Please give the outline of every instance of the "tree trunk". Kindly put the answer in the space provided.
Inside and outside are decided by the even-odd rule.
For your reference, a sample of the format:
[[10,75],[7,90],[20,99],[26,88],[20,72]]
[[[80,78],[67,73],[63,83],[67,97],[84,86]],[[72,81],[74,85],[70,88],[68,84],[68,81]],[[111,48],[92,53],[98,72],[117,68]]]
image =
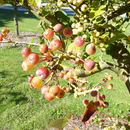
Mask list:
[[18,8],[16,3],[14,6],[14,23],[16,35],[19,36],[19,32],[18,19],[17,14]]

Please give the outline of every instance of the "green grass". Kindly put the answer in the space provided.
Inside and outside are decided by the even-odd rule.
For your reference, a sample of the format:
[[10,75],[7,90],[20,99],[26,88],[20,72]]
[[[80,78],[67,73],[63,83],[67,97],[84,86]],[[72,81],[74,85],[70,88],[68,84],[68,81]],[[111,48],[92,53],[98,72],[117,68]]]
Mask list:
[[[48,123],[54,119],[58,118],[63,117],[68,113],[79,115],[83,113],[84,107],[82,104],[82,100],[86,97],[82,96],[78,98],[74,98],[72,94],[68,94],[62,99],[56,99],[52,101],[48,101],[43,99],[39,89],[30,89],[27,81],[27,77],[29,74],[34,72],[34,70],[30,72],[24,72],[21,68],[21,63],[23,59],[20,54],[20,52],[21,48],[11,48],[3,47],[5,48],[0,48],[0,120],[1,118],[0,125],[0,129],[5,130],[5,129],[14,130],[41,130],[45,129],[48,125]],[[107,113],[114,116],[125,117],[128,113],[130,106],[130,96],[126,88],[124,83],[113,73],[107,70],[106,71],[99,73],[101,74],[96,74],[88,78],[95,83],[99,81],[105,72],[109,72],[114,76],[114,80],[112,82],[114,85],[114,89],[110,91],[109,92],[106,88],[103,92],[107,97],[107,101],[111,102],[110,103],[110,107],[100,111]]]
[[[41,32],[42,30],[39,25],[39,19],[38,19],[32,14],[27,12],[19,11],[18,14],[19,28],[20,32]],[[0,31],[3,27],[7,27],[12,31],[14,31],[15,30],[13,18],[13,12],[12,10],[8,10],[0,9]]]

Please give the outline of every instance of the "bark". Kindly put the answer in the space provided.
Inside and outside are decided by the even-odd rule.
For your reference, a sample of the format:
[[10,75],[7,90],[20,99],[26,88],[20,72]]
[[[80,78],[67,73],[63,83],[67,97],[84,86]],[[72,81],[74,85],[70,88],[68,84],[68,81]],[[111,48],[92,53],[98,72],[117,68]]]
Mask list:
[[19,31],[18,18],[17,14],[18,8],[16,4],[14,6],[14,23],[16,35],[19,36]]

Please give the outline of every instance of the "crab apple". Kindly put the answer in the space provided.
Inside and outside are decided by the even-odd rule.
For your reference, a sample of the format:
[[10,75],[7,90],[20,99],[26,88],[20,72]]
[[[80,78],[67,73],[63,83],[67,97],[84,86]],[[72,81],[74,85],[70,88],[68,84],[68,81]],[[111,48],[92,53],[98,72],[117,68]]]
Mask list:
[[84,44],[84,39],[82,37],[78,36],[74,39],[74,44],[77,46],[83,46]]
[[89,102],[90,101],[86,99],[85,98],[82,102],[84,106],[87,106]]
[[92,55],[96,53],[96,49],[94,44],[88,44],[86,47],[86,52],[90,55]]
[[84,3],[81,7],[81,11],[84,12],[86,12],[88,9],[87,5],[85,4]]
[[50,86],[49,93],[50,93],[56,96],[56,94],[57,96],[60,91],[60,87],[58,86],[52,86],[51,88]]
[[97,90],[93,90],[92,92],[91,90],[91,96],[95,97],[96,95],[97,97],[98,91]]
[[64,78],[65,80],[69,80],[68,74],[67,76],[65,73]]
[[60,89],[60,90],[57,96],[59,98],[61,98],[65,96],[65,94],[64,90]]
[[62,46],[62,42],[58,39],[54,39],[50,44],[50,48],[54,51],[60,49]]
[[94,100],[96,101],[93,101],[94,105],[98,107],[100,106],[100,102],[98,100]]
[[28,71],[32,69],[33,69],[34,65],[34,64],[31,63],[27,60],[26,60],[22,62],[22,67],[24,71]]
[[103,102],[101,105],[102,107],[107,108],[109,105],[109,103],[107,102]]
[[71,83],[71,84],[75,82],[74,78],[69,78],[69,83]]
[[55,32],[60,33],[62,32],[63,25],[61,24],[57,24],[53,27]]
[[49,75],[49,71],[47,67],[41,67],[37,69],[36,73],[37,77],[38,75],[42,80],[47,78]]
[[3,36],[4,35],[0,34],[0,41],[3,41]]
[[90,59],[85,59],[84,66],[84,67],[87,71],[92,70],[95,66],[95,61],[93,61],[93,60],[89,58]]
[[101,100],[105,100],[106,96],[104,94],[100,94],[102,95],[99,95],[99,99]]
[[70,28],[64,28],[63,33],[63,35],[67,37],[71,37],[73,34],[72,29]]
[[39,55],[33,52],[34,53],[30,53],[28,57],[28,60],[33,64],[37,64],[38,63],[40,58],[39,59]]
[[45,99],[48,100],[52,100],[56,97],[54,95],[48,92],[46,92],[44,96]]
[[48,92],[49,92],[50,87],[46,85],[44,85],[43,87],[42,85],[41,92],[43,94],[44,94]]
[[64,77],[64,73],[62,72],[61,72],[57,75],[62,78]]
[[42,80],[38,77],[34,77],[31,82],[31,83],[34,89],[35,88],[40,88],[42,84]]
[[32,74],[28,77],[28,81],[31,82],[35,75],[33,74]]
[[6,33],[2,33],[2,36],[5,37],[8,35]]
[[9,33],[11,31],[7,28],[4,28],[4,30],[3,28],[1,32],[4,33]]
[[109,84],[108,86],[107,84],[107,88],[111,90],[112,88],[113,90],[113,84]]
[[31,52],[31,49],[28,47],[24,47],[21,52],[21,55],[24,57],[28,57]]
[[48,52],[48,45],[46,44],[41,44],[39,48],[39,50],[41,53],[45,53]]
[[49,61],[53,60],[52,59],[52,56],[48,53],[44,53],[43,57],[44,55],[44,60]]
[[49,39],[53,38],[54,34],[54,30],[50,29],[49,29],[45,30],[45,32],[43,34],[44,37],[49,40]]

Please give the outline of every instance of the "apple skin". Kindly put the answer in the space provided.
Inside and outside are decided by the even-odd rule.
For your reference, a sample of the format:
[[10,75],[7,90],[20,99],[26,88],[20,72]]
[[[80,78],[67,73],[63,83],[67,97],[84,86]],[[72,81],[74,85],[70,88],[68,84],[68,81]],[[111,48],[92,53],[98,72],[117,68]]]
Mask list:
[[33,64],[35,65],[35,64],[39,63],[40,58],[38,54],[33,52],[31,53],[30,53],[27,59]]
[[33,69],[34,65],[34,64],[31,63],[27,60],[26,60],[22,62],[22,67],[24,71],[29,71]]
[[44,37],[49,40],[53,38],[54,34],[54,30],[50,29],[49,29],[45,30],[45,32],[43,34]]
[[4,35],[0,34],[0,41],[3,41],[3,36]]
[[60,90],[59,86],[53,86],[49,89],[49,93],[53,94],[54,96],[59,95],[57,94],[61,91]]
[[61,24],[56,24],[53,28],[55,32],[60,33],[62,33],[63,25]]
[[52,100],[56,97],[54,95],[48,92],[46,92],[44,96],[45,99],[48,100]]
[[85,59],[84,66],[84,68],[88,71],[92,70],[95,66],[95,61],[89,58],[90,59]]
[[54,51],[60,49],[62,46],[62,42],[58,39],[53,39],[55,40],[51,41],[50,46],[49,46],[53,52]]
[[47,67],[41,67],[37,69],[36,74],[38,76],[43,80],[47,78],[49,75],[49,71]]
[[28,57],[31,52],[31,49],[28,47],[24,47],[21,52],[21,55],[24,57]]
[[91,96],[95,97],[96,95],[97,97],[98,92],[95,90],[94,89],[91,93]]
[[88,44],[86,47],[86,52],[90,55],[92,55],[96,53],[96,49],[94,44]]
[[38,77],[34,77],[31,82],[31,83],[34,89],[35,88],[40,88],[42,84],[42,80]]
[[48,52],[48,45],[46,44],[41,44],[39,48],[39,50],[41,53],[45,53]]
[[71,37],[73,34],[72,29],[70,28],[64,28],[63,33],[63,35],[67,37]]
[[43,87],[42,85],[41,92],[42,94],[46,94],[44,93],[49,92],[50,87],[46,85],[44,85]]
[[84,45],[84,39],[82,37],[78,36],[74,39],[74,44],[79,47]]

